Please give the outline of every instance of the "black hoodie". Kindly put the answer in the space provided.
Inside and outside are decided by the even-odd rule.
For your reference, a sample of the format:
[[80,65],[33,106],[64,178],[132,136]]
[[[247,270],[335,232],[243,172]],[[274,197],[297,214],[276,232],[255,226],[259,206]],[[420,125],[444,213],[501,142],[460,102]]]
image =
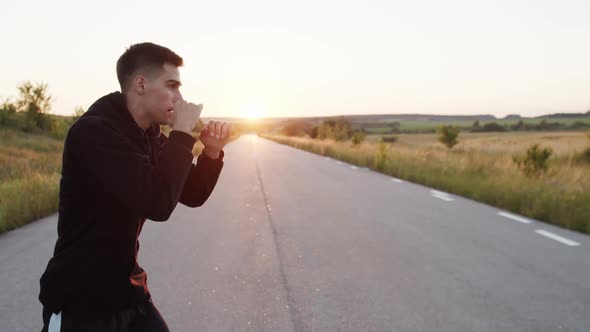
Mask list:
[[171,131],[169,137],[164,136],[157,124],[144,131],[136,123],[127,109],[123,93],[115,92],[100,98],[71,127],[65,140],[59,198],[58,235],[53,256],[40,280],[40,300],[44,307],[56,313],[65,309],[92,317],[101,317],[126,307],[133,306],[149,298],[146,272],[137,264],[138,238],[145,220],[164,221],[168,219],[178,202],[191,207],[201,206],[208,198],[216,184],[223,165],[223,150],[215,161],[202,153],[194,166],[192,150],[195,140],[191,135],[180,131]]

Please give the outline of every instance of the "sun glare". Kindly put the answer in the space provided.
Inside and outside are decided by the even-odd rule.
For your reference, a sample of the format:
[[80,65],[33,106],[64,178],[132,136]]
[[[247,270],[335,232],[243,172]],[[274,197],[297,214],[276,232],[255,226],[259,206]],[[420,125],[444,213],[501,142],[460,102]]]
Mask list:
[[264,108],[259,104],[249,104],[242,108],[241,115],[244,118],[251,120],[255,120],[259,119],[264,116]]

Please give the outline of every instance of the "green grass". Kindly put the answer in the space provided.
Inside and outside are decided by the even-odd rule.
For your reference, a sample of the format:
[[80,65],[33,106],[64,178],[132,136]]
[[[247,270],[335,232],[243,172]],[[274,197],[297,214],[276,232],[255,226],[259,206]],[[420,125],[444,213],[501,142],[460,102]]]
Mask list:
[[27,223],[52,214],[56,212],[58,208],[58,201],[60,173],[45,174],[37,173],[27,177],[14,180],[5,181],[0,184],[0,233],[16,228]]
[[12,129],[0,128],[0,233],[13,229],[29,222],[51,214],[57,211],[63,142],[48,135],[25,133]]
[[365,167],[412,182],[421,184],[469,198],[543,221],[581,232],[590,234],[590,164],[569,164],[566,158],[552,160],[550,171],[545,175],[538,178],[529,178],[520,172],[511,160],[512,154],[486,150],[486,143],[478,148],[450,150],[439,146],[431,146],[429,142],[421,145],[411,145],[403,143],[385,144],[366,142],[359,147],[355,147],[349,142],[318,141],[307,138],[262,135],[262,137],[284,144],[341,160],[360,166]]

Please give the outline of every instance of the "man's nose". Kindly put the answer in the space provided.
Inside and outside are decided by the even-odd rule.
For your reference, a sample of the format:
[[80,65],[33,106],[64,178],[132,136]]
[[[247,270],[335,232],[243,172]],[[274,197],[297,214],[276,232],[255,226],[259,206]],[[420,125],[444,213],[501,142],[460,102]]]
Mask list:
[[179,90],[175,95],[174,100],[174,102],[180,101],[184,101],[184,100],[181,93],[180,92]]

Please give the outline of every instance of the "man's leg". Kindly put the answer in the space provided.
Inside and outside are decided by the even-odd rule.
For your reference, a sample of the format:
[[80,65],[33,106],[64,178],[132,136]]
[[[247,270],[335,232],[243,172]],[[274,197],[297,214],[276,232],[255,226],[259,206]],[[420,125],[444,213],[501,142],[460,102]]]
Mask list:
[[89,332],[127,332],[137,314],[137,308],[122,310],[112,315],[101,319],[94,319],[88,318],[67,310],[56,315],[47,310],[43,309],[43,316],[44,326],[41,332],[76,332],[80,331]]
[[48,329],[50,320],[52,313],[52,312],[44,307],[43,308],[42,315],[43,321],[43,325],[42,332],[48,332]]
[[129,331],[132,332],[138,332],[142,331],[149,332],[169,332],[169,329],[165,321],[162,316],[153,303],[151,299],[144,304],[140,306],[138,309],[137,315]]

